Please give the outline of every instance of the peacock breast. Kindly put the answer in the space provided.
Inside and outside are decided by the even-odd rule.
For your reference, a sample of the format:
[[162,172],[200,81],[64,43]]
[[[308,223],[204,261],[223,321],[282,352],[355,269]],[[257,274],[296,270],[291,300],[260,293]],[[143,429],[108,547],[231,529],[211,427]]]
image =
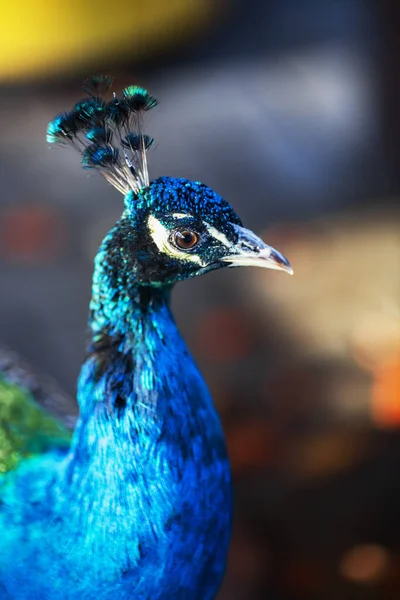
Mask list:
[[[217,413],[212,405],[208,392],[203,385],[191,386],[192,395],[188,404],[182,396],[169,403],[168,417],[162,422],[156,442],[150,446],[151,460],[145,460],[148,468],[141,472],[136,484],[136,493],[140,495],[140,501],[135,503],[137,509],[141,507],[135,516],[136,525],[134,529],[140,551],[139,559],[133,570],[125,576],[134,583],[137,571],[149,573],[147,580],[155,583],[150,598],[166,597],[200,599],[213,598],[219,587],[225,568],[231,528],[232,509],[230,469],[222,430]],[[141,454],[141,466],[145,450],[142,446],[134,451]],[[170,590],[166,596],[158,596],[158,590]],[[139,520],[143,526],[139,532],[137,525]],[[135,583],[136,594],[142,593]]]

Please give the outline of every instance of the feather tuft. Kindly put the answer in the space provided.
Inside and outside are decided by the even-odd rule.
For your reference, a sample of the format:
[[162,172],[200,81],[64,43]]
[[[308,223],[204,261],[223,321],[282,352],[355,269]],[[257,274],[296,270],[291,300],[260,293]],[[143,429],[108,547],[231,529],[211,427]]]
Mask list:
[[85,92],[91,96],[100,96],[106,93],[111,87],[113,83],[114,79],[112,76],[100,74],[89,77],[84,81],[82,87]]
[[123,89],[123,95],[125,99],[126,104],[131,110],[138,111],[142,110],[146,111],[152,109],[158,104],[158,100],[149,94],[147,90],[138,86],[133,85]]
[[104,146],[94,143],[86,148],[82,156],[82,164],[84,168],[108,168],[117,165],[119,153],[118,149],[111,146],[110,145]]
[[48,143],[65,143],[68,141],[72,140],[78,128],[77,119],[75,114],[73,111],[63,113],[55,117],[48,125],[46,139]]
[[113,134],[112,130],[107,127],[98,127],[96,128],[90,129],[86,135],[86,138],[93,143],[104,144],[110,144],[112,140]]
[[70,112],[62,113],[49,123],[47,131],[47,139],[48,143],[69,144],[78,150],[82,156],[82,166],[86,169],[95,168],[115,187],[124,195],[130,191],[136,192],[149,185],[146,151],[150,148],[154,140],[143,132],[143,113],[155,107],[158,101],[143,88],[132,85],[122,90],[122,98],[117,97],[115,93],[113,99],[107,103],[100,94],[107,92],[113,81],[109,75],[98,75],[87,79],[84,83],[84,89],[89,95],[78,101]]
[[131,132],[121,140],[122,146],[125,148],[131,149],[133,151],[139,151],[144,148],[146,150],[150,148],[154,141],[154,139],[145,134],[141,134]]
[[89,128],[94,124],[98,123],[99,124],[104,120],[106,112],[106,103],[101,98],[95,97],[87,97],[75,104],[73,111],[76,115],[82,129]]

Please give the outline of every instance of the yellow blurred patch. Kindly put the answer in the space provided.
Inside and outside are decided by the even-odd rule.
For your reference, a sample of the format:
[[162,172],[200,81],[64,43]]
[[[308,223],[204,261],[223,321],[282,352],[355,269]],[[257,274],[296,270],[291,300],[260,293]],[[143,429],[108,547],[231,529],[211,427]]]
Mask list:
[[67,72],[94,64],[100,60],[109,60],[124,54],[132,57],[148,54],[160,49],[167,44],[188,36],[208,22],[219,2],[204,0],[153,0],[149,2],[134,0],[105,1],[69,0],[65,2],[40,0],[33,2],[28,0],[16,2],[3,3],[0,24],[0,78],[7,79],[51,74],[58,71]]

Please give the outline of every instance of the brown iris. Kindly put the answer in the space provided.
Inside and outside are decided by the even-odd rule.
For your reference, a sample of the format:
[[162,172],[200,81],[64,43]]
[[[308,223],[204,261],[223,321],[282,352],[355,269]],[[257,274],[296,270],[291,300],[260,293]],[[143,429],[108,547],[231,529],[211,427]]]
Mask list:
[[188,229],[182,229],[182,230],[174,232],[173,237],[175,244],[181,249],[187,250],[192,248],[198,243],[199,237],[197,233]]

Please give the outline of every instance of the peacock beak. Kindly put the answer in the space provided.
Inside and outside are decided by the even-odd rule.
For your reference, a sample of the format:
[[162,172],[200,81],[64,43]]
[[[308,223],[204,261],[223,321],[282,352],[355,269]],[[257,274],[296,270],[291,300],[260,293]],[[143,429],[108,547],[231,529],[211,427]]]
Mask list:
[[228,262],[230,267],[249,266],[266,268],[284,271],[292,275],[293,271],[288,260],[278,251],[265,243],[251,231],[235,224],[232,224],[238,236],[237,242],[230,247],[228,255],[221,258],[222,262]]

